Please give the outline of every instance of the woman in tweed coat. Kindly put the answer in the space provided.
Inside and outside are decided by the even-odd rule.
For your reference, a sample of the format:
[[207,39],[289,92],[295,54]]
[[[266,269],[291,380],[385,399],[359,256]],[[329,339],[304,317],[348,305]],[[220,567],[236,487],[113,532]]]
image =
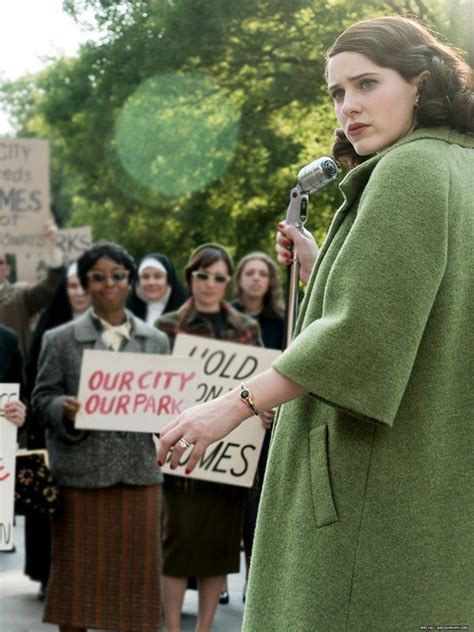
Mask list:
[[36,385],[32,398],[33,412],[45,427],[52,471],[61,489],[62,509],[54,516],[52,564],[46,599],[44,621],[59,624],[61,632],[84,632],[87,628],[125,632],[157,632],[160,624],[160,486],[162,475],[156,464],[156,452],[152,435],[144,433],[88,431],[76,429],[73,424],[81,403],[77,399],[83,350],[88,349],[108,350],[112,353],[120,352],[168,354],[169,346],[166,337],[125,310],[125,302],[135,274],[134,262],[125,250],[116,244],[101,242],[87,250],[78,261],[78,277],[91,299],[92,307],[79,319],[49,331],[44,336]]
[[[257,410],[282,403],[270,451],[258,521],[243,628],[244,632],[415,632],[423,627],[474,626],[474,464],[473,385],[474,241],[472,178],[474,171],[474,137],[472,72],[454,50],[442,44],[417,22],[399,17],[386,17],[359,22],[342,33],[328,53],[327,79],[340,127],[333,153],[337,160],[352,169],[341,184],[344,199],[312,271],[306,237],[282,225],[281,257],[290,239],[295,241],[308,285],[293,341],[268,371],[248,381]],[[181,437],[195,446],[187,466],[192,467],[206,446],[237,426],[250,412],[236,388],[218,400],[190,409],[163,430],[160,460]],[[178,446],[170,462],[179,459],[183,450]]]

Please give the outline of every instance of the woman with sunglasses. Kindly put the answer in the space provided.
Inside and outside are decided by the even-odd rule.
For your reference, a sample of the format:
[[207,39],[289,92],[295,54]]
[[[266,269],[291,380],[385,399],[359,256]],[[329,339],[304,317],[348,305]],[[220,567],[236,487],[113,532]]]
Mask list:
[[434,627],[471,627],[474,620],[474,438],[473,409],[474,222],[472,184],[474,169],[474,100],[472,71],[458,51],[441,41],[416,21],[397,16],[362,20],[343,31],[326,55],[326,77],[338,124],[332,156],[350,171],[340,185],[345,198],[313,267],[307,258],[309,237],[282,223],[278,254],[285,263],[292,257],[288,247],[294,242],[308,286],[292,342],[269,370],[248,380],[246,393],[235,389],[213,401],[189,409],[161,431],[160,462],[174,445],[170,466],[182,457],[179,440],[195,445],[186,466],[191,469],[209,443],[218,440],[250,416],[249,393],[257,410],[283,404],[276,421],[259,512],[243,628],[245,632],[311,631],[402,632]]
[[176,273],[175,267],[168,257],[160,253],[151,253],[144,256],[138,264],[138,279],[133,288],[128,305],[129,310],[150,325],[154,324],[161,315],[178,309],[189,296]]
[[45,428],[52,472],[61,488],[62,507],[53,517],[52,563],[46,598],[44,621],[58,624],[61,632],[84,632],[88,629],[115,630],[132,630],[136,632],[158,631],[160,623],[160,486],[162,475],[156,464],[156,450],[152,435],[145,433],[88,431],[75,428],[75,418],[81,406],[77,396],[84,349],[106,350],[111,352],[166,354],[170,348],[166,336],[149,326],[125,309],[126,300],[136,273],[134,261],[123,247],[110,242],[99,242],[84,253],[78,261],[78,276],[91,301],[91,308],[78,319],[47,332],[44,336],[36,384],[32,397],[33,413]]
[[[167,476],[164,485],[163,524],[163,602],[166,632],[179,632],[181,628],[181,611],[189,576],[196,578],[199,597],[198,617],[195,631],[206,632],[210,631],[226,574],[239,572],[242,513],[245,491],[238,487],[176,477]],[[259,327],[256,321],[232,308],[224,299],[233,270],[232,260],[226,249],[217,244],[209,243],[201,246],[194,251],[185,269],[185,275],[191,296],[178,311],[166,314],[157,321],[157,326],[168,335],[172,346],[177,333],[185,333],[244,344],[261,346]]]

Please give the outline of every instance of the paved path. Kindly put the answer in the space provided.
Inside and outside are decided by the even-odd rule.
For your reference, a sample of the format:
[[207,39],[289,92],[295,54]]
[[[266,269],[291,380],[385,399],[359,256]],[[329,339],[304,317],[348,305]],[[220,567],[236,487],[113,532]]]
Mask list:
[[[19,517],[15,531],[16,554],[0,553],[0,632],[48,632],[57,631],[58,627],[42,623],[42,604],[37,598],[38,584],[30,580],[22,572],[24,561],[23,526],[23,519]],[[242,560],[241,567],[241,574],[229,575],[229,583],[230,603],[226,605],[219,605],[212,632],[240,632],[243,612],[242,593],[244,581],[244,564]],[[197,605],[197,591],[187,591],[183,610],[182,631],[191,632],[194,628]]]

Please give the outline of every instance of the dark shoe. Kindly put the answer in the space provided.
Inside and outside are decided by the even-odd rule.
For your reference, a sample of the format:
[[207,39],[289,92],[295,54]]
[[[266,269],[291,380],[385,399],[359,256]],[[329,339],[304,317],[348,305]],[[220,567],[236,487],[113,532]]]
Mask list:
[[224,605],[229,603],[229,595],[228,591],[225,590],[220,593],[219,602],[219,604],[224,604]]
[[40,587],[38,592],[37,597],[39,601],[44,601],[46,596],[46,591],[47,587],[45,583],[43,582],[41,582]]

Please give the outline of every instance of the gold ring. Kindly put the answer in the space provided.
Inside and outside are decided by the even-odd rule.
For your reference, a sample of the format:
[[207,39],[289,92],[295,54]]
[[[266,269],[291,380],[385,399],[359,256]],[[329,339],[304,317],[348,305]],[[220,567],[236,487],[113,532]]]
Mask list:
[[185,437],[181,437],[178,442],[178,445],[184,449],[185,449],[189,448],[191,444],[187,442],[184,438]]

